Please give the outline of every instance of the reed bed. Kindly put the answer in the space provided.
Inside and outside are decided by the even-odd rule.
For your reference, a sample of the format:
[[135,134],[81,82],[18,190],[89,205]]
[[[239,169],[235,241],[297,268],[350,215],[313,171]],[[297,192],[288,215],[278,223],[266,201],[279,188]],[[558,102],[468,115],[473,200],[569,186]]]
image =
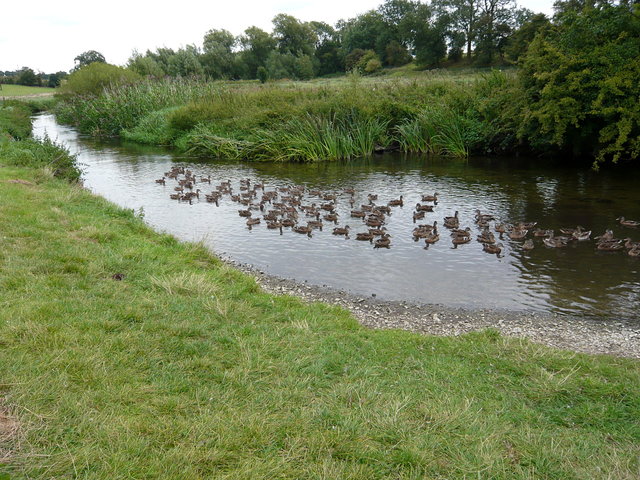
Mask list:
[[207,83],[194,80],[160,80],[109,88],[96,98],[67,98],[58,109],[59,120],[77,125],[83,131],[98,135],[119,135],[136,142],[174,146],[191,154],[232,160],[319,161],[346,159],[370,155],[377,149],[391,146],[403,151],[462,157],[491,145],[496,121],[483,106],[516,81],[510,74],[495,72],[489,74],[455,77],[436,74],[419,78],[363,79],[353,75],[339,81],[299,83],[286,82],[263,85],[247,82],[221,82]]

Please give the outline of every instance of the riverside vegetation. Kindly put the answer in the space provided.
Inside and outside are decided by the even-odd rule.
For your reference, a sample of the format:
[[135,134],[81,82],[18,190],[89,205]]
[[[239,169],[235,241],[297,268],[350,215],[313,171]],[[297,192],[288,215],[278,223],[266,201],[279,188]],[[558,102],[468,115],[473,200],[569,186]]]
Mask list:
[[[18,141],[4,129],[0,161],[0,263],[0,298],[3,314],[0,318],[0,470],[14,478],[59,478],[67,476],[118,479],[151,476],[173,478],[464,478],[637,478],[640,467],[640,371],[638,361],[604,356],[587,356],[544,347],[522,340],[505,338],[490,330],[457,337],[431,337],[400,331],[372,331],[359,326],[347,311],[322,304],[305,304],[294,297],[263,294],[253,279],[221,263],[200,245],[179,243],[171,236],[155,233],[137,216],[87,192],[34,151],[29,137]],[[0,110],[0,118],[24,119],[28,117],[5,105]],[[75,165],[72,157],[58,147],[57,156]]]

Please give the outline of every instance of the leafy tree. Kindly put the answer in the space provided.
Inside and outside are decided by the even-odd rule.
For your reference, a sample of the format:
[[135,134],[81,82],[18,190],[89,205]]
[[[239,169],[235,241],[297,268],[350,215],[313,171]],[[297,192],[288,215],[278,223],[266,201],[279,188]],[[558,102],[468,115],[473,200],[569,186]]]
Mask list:
[[295,56],[308,55],[313,55],[317,40],[317,36],[312,27],[309,23],[302,22],[292,16],[284,14],[279,14],[274,17],[273,22],[274,27],[273,34],[277,42],[277,47],[282,54],[290,53]]
[[240,36],[239,42],[242,47],[240,54],[242,61],[246,66],[248,71],[247,74],[249,78],[255,78],[257,74],[258,69],[265,66],[270,53],[275,50],[277,43],[275,38],[271,35],[258,27],[253,26],[248,28],[244,31],[244,35]]
[[445,0],[445,6],[450,13],[452,26],[454,30],[464,35],[466,46],[467,60],[471,61],[472,46],[476,38],[476,33],[478,18],[480,15],[480,0]]
[[75,57],[74,61],[76,64],[72,70],[73,71],[78,70],[84,66],[97,62],[102,63],[106,63],[105,57],[101,53],[94,50],[90,50],[82,53]]
[[32,69],[27,67],[23,67],[18,73],[16,79],[16,83],[20,85],[31,86],[40,86],[40,79]]
[[343,63],[340,52],[341,48],[341,42],[337,31],[331,26],[323,22],[311,21],[310,26],[312,27],[317,38],[314,55],[318,66],[318,74],[323,75],[333,73],[343,70]]
[[134,50],[127,63],[127,67],[131,70],[143,76],[162,77],[166,74],[162,67],[153,57],[148,54],[144,56]]
[[506,50],[507,53],[510,59],[517,62],[521,56],[525,54],[529,45],[539,31],[550,28],[551,26],[550,20],[544,14],[540,13],[540,14],[531,15],[523,21],[521,26],[510,36]]
[[402,45],[394,39],[386,46],[385,51],[385,60],[387,65],[394,66],[400,66],[410,62],[411,61],[411,57],[406,47]]
[[207,74],[213,78],[230,78],[234,76],[234,70],[235,54],[232,49],[236,44],[236,38],[228,30],[214,30],[207,31],[204,37],[203,46],[204,53],[202,57],[202,63]]
[[[356,17],[344,23],[342,27],[342,46],[347,55],[357,49],[364,50],[374,50],[380,55],[384,55],[386,46],[393,40],[397,39],[389,29],[382,15],[378,12],[372,10]],[[349,69],[348,64],[345,68]]]
[[522,63],[521,76],[528,110],[524,112],[520,135],[537,148],[560,148],[575,154],[595,157],[596,161],[639,158],[640,152],[640,84],[640,20],[639,6],[599,4],[585,6],[582,10],[570,9],[557,16],[552,28],[542,29],[531,43]]
[[194,45],[188,45],[185,47],[180,49],[173,55],[168,58],[168,73],[174,76],[188,77],[189,76],[199,76],[205,74],[204,69],[199,59],[200,55],[198,48]]

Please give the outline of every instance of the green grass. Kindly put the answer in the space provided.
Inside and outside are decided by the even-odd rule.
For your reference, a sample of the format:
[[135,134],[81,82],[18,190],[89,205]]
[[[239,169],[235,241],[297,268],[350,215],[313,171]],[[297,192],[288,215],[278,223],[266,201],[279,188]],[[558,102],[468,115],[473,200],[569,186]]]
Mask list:
[[[632,360],[570,353],[502,337],[492,330],[454,338],[422,336],[404,331],[375,331],[362,328],[348,312],[339,308],[264,294],[252,279],[219,262],[200,245],[178,243],[174,238],[153,232],[133,214],[36,169],[8,167],[0,157],[0,458],[7,457],[0,469],[13,479],[38,478],[130,479],[135,478],[207,479],[477,479],[637,479],[640,473],[640,363]],[[9,183],[16,178],[30,183]],[[121,282],[111,277],[123,273]]]
[[516,82],[514,74],[434,71],[399,78],[391,74],[374,78],[355,75],[304,82],[276,82],[263,85],[255,82],[215,82],[207,84],[190,81],[152,81],[110,88],[98,97],[67,96],[56,108],[59,120],[76,125],[81,131],[97,135],[121,135],[125,138],[144,143],[171,144],[194,155],[232,159],[259,160],[269,159],[316,162],[370,155],[376,147],[394,144],[406,151],[417,151],[464,158],[471,152],[496,151],[498,141],[503,149],[516,145],[515,127],[510,123],[508,142],[495,134],[503,131],[505,104],[514,104],[512,90]]
[[52,94],[56,91],[54,88],[42,87],[34,87],[18,85],[2,84],[0,87],[0,98],[5,97],[25,96],[30,95],[48,94]]

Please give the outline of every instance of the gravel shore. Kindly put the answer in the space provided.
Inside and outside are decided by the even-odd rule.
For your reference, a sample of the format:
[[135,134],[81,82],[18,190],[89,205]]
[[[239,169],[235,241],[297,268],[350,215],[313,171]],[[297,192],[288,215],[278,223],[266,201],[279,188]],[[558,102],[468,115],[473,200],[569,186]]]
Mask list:
[[451,308],[441,305],[418,304],[399,301],[386,301],[371,297],[358,296],[345,291],[312,285],[270,275],[252,266],[223,259],[226,263],[254,277],[265,291],[278,295],[293,295],[310,302],[323,302],[341,306],[351,311],[363,326],[378,329],[402,329],[430,335],[453,336],[487,328],[495,328],[505,336],[526,338],[534,342],[558,348],[592,354],[603,354],[640,359],[640,322],[619,321],[615,319],[585,318],[567,315],[548,314],[535,312],[495,310],[490,309],[474,310]]

